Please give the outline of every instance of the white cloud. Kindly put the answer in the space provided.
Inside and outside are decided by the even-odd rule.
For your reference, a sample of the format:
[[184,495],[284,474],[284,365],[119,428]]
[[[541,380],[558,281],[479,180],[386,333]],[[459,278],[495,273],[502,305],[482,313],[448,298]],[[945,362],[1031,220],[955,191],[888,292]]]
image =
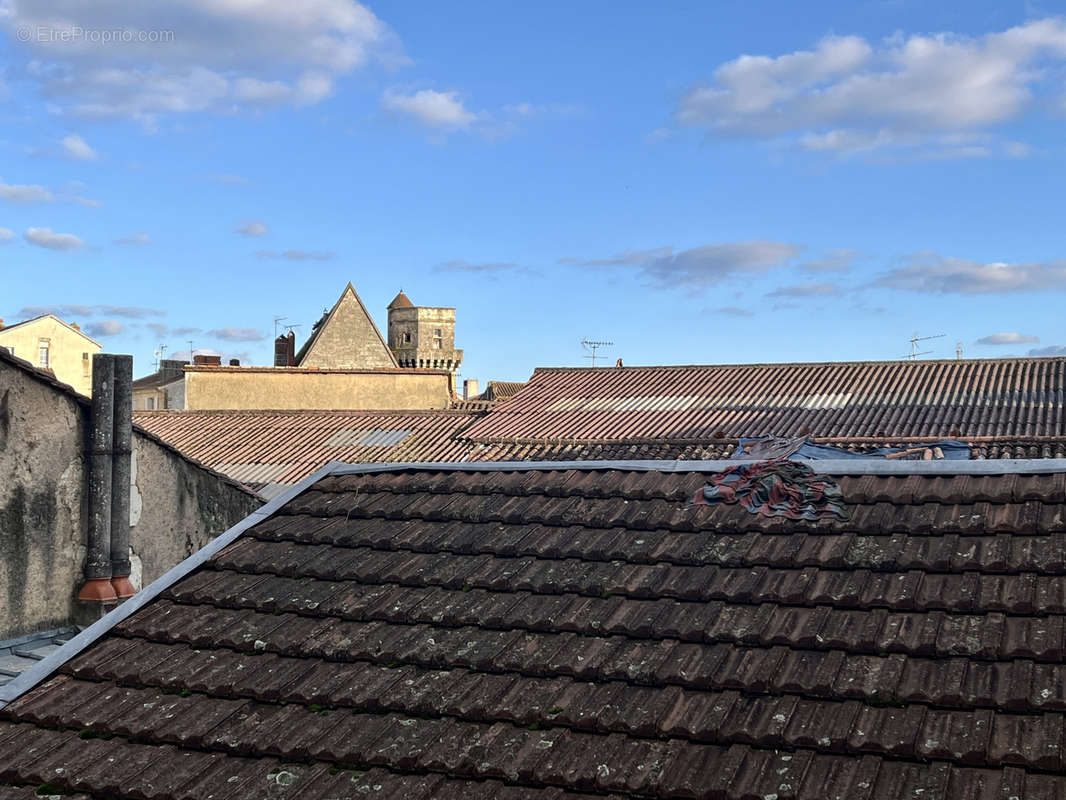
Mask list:
[[94,160],[98,159],[98,153],[80,136],[76,134],[71,134],[64,137],[61,141],[63,152],[67,157],[76,160]]
[[800,268],[808,272],[820,273],[825,272],[849,272],[854,261],[860,258],[862,254],[857,250],[846,248],[838,248],[827,251],[822,258],[799,264]]
[[55,201],[55,196],[51,191],[40,185],[25,185],[7,184],[0,181],[0,199],[15,203],[49,203]]
[[24,238],[31,244],[48,249],[63,251],[69,251],[79,249],[85,244],[82,239],[72,234],[54,233],[49,228],[41,227],[31,227],[25,231]]
[[249,220],[241,223],[234,231],[250,237],[260,237],[265,236],[269,233],[269,229],[266,223],[262,221]]
[[15,233],[11,230],[6,228],[0,228],[0,244],[10,243],[15,237]]
[[979,345],[1002,345],[1028,343],[1039,343],[1039,337],[1031,335],[1014,332],[1005,332],[988,335],[978,339],[975,343]]
[[104,337],[117,335],[123,332],[125,326],[122,322],[114,320],[102,320],[104,321],[94,322],[87,324],[85,329],[88,334],[93,337]]
[[798,255],[800,248],[794,244],[770,241],[747,241],[709,244],[675,252],[671,246],[644,250],[628,250],[611,257],[588,259],[568,258],[560,259],[560,263],[581,267],[625,267],[636,268],[659,287],[686,286],[701,288],[713,285],[716,281],[742,274],[758,273],[783,266]]
[[766,296],[773,297],[821,297],[839,294],[841,290],[838,286],[830,283],[813,283],[811,284],[804,284],[783,286],[769,292]]
[[263,250],[256,250],[256,256],[260,258],[271,259],[280,259],[296,261],[327,261],[331,260],[335,257],[335,253],[328,251],[310,251],[298,249],[283,250],[285,251]]
[[1028,351],[1028,356],[1033,357],[1066,356],[1066,345],[1050,345],[1045,347],[1032,349]]
[[150,235],[145,232],[138,232],[129,235],[120,237],[114,240],[114,243],[118,245],[148,245],[151,241]]
[[59,112],[88,117],[130,117],[152,126],[159,115],[202,111],[228,112],[319,101],[331,92],[335,79],[377,60],[388,64],[406,61],[394,33],[365,6],[353,0],[289,0],[285,3],[244,0],[158,0],[148,3],[108,0],[72,4],[67,0],[0,0],[0,28],[14,40],[16,29],[59,31],[122,31],[129,41],[100,41],[87,36],[71,40],[34,36],[28,46],[27,74],[38,82]]
[[425,89],[409,94],[405,94],[391,90],[384,93],[382,100],[383,108],[391,112],[410,117],[420,124],[430,128],[451,130],[468,128],[479,116],[467,110],[455,91],[445,92]]
[[[873,45],[858,36],[827,36],[813,50],[793,52],[775,57],[744,55],[718,66],[708,84],[694,87],[681,98],[675,114],[680,125],[698,126],[720,136],[794,137],[802,149],[851,153],[899,145],[913,147],[940,133],[983,130],[1026,114],[1052,74],[1045,66],[1061,67],[1066,58],[1066,20],[1048,18],[975,38],[951,33],[905,36],[898,34]],[[955,150],[953,157],[968,157],[992,154],[978,144]],[[1017,158],[1025,154],[1021,143],[1009,142],[996,150]]]
[[221,340],[238,342],[249,341],[260,341],[265,339],[266,335],[259,331],[253,328],[241,328],[230,326],[207,331],[207,335],[212,336]]
[[923,292],[971,294],[1005,293],[1024,291],[1040,291],[1066,288],[1066,259],[1024,263],[982,262],[942,256],[936,253],[925,252],[912,255],[905,265],[886,271],[872,285],[877,287]]

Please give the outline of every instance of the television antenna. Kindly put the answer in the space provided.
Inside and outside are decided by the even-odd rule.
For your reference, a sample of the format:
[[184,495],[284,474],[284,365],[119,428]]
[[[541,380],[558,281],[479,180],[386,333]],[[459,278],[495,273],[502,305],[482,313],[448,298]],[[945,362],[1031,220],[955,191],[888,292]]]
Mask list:
[[288,332],[292,332],[292,330],[303,325],[298,323],[297,324],[285,325],[281,326]]
[[919,342],[934,339],[943,338],[947,334],[939,334],[921,337],[918,332],[914,332],[910,340],[911,353],[901,356],[902,359],[915,360],[920,356],[930,354],[935,351],[930,350],[918,352]]
[[615,345],[612,341],[593,341],[586,338],[581,340],[581,344],[590,354],[583,357],[591,360],[591,366],[596,367],[597,350],[602,347],[607,347]]
[[160,344],[153,354],[156,360],[155,368],[157,372],[161,367],[161,361],[164,354],[167,348],[166,344]]
[[[288,317],[281,316],[277,316],[273,318],[274,326],[274,338],[277,338],[279,323]],[[286,325],[281,327],[287,327]]]

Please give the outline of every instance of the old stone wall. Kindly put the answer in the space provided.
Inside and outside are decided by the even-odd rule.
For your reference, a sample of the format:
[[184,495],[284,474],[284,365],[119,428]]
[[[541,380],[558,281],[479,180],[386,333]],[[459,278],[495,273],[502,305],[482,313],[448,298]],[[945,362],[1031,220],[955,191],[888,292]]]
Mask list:
[[[85,446],[89,414],[87,402],[43,379],[36,373],[0,359],[0,639],[67,625],[75,615],[75,596],[81,585],[85,554],[87,507]],[[182,457],[149,435],[134,429],[134,468],[131,484],[131,545],[135,587],[150,582],[258,507],[260,500],[233,482]]]
[[190,369],[186,372],[185,407],[189,410],[416,410],[448,408],[451,401],[450,376],[444,372],[391,370],[383,371],[319,371],[296,368],[216,368]]

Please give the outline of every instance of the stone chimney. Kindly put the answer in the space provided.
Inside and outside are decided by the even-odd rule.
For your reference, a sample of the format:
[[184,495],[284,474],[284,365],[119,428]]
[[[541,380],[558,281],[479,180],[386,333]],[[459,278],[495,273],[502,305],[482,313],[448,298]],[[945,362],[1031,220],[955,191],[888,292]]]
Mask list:
[[466,379],[463,383],[463,400],[471,400],[479,394],[479,387],[477,379]]

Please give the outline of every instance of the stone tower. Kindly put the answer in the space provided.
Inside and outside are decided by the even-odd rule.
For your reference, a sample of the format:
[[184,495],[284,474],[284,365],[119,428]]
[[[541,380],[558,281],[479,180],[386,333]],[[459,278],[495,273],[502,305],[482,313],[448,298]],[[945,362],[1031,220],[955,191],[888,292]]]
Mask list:
[[400,367],[446,370],[451,372],[454,390],[455,377],[462,363],[463,351],[455,348],[455,309],[438,307],[416,307],[402,290],[388,306],[388,345]]

